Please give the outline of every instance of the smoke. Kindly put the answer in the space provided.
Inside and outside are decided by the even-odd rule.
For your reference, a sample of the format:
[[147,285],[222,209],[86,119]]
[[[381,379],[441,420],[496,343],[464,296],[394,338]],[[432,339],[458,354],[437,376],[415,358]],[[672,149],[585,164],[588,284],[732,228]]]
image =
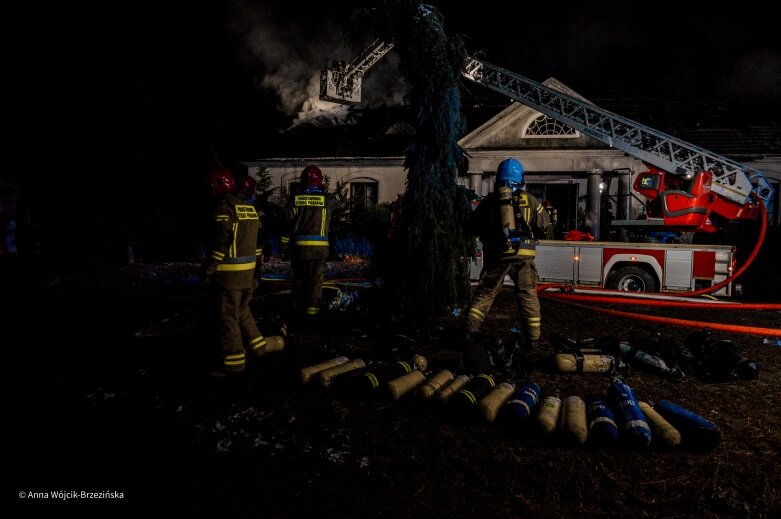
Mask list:
[[[333,18],[317,17],[309,22],[275,21],[271,7],[268,2],[248,3],[243,0],[237,0],[231,4],[232,31],[240,36],[247,52],[245,58],[248,66],[262,69],[254,83],[259,90],[275,92],[278,110],[294,118],[293,127],[303,123],[324,126],[348,123],[349,106],[322,101],[319,97],[321,70],[334,60],[350,62],[360,53],[347,47],[343,31]],[[397,60],[388,55],[364,76],[362,106],[382,103],[396,105],[403,103],[402,85],[396,68]]]

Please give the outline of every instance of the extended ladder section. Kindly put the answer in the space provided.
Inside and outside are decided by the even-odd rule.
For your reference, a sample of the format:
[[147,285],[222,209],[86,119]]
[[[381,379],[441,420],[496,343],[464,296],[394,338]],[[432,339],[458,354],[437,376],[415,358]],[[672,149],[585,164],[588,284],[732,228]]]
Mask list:
[[[710,217],[713,212],[728,220],[756,218],[760,211],[755,195],[767,206],[771,204],[774,194],[773,188],[763,174],[759,171],[573,97],[481,60],[469,58],[462,73],[464,77],[522,103],[582,133],[641,160],[650,166],[650,171],[638,175],[634,188],[648,199],[646,220],[613,221],[614,226],[658,226],[687,230],[712,232],[716,229]],[[387,43],[377,39],[351,64],[334,62],[332,67],[321,72],[320,99],[345,104],[355,104],[361,101],[361,84],[364,73],[393,48],[393,42]]]
[[320,99],[345,104],[352,104],[359,103],[361,99],[362,78],[366,71],[371,67],[393,48],[394,42],[387,43],[378,39],[363,51],[361,55],[350,63],[342,62],[334,62],[331,68],[327,68],[321,72],[320,91]]
[[773,189],[763,174],[759,171],[595,106],[483,61],[470,58],[463,73],[465,77],[514,99],[585,134],[623,151],[660,169],[676,175],[694,176],[702,170],[713,173],[711,191],[741,206],[747,204],[752,191],[768,205],[773,196]]

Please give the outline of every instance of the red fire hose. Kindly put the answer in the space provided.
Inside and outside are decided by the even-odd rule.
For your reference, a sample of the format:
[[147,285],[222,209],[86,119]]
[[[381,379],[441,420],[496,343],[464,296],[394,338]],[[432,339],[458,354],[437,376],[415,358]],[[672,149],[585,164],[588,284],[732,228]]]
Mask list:
[[561,301],[567,304],[586,309],[594,310],[602,313],[653,322],[701,329],[710,328],[714,330],[763,336],[768,337],[777,337],[781,338],[781,329],[735,325],[698,321],[694,321],[681,319],[639,314],[634,313],[589,306],[569,301]]
[[539,295],[550,299],[563,300],[576,300],[582,302],[586,302],[629,305],[660,306],[684,308],[701,308],[718,309],[741,310],[774,310],[781,311],[781,304],[771,303],[733,303],[709,302],[667,301],[650,299],[606,296],[597,296],[573,294],[566,294],[551,292],[544,292]]

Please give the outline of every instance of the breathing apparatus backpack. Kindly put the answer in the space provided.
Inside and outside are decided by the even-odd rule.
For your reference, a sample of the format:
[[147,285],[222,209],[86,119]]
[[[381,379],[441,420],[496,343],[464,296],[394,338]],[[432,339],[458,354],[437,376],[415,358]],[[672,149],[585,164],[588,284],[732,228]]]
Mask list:
[[506,244],[502,254],[503,259],[510,259],[518,257],[534,257],[536,246],[532,230],[522,215],[520,207],[529,203],[528,198],[524,193],[514,194],[512,188],[508,186],[502,186],[497,189],[502,227],[506,240]]

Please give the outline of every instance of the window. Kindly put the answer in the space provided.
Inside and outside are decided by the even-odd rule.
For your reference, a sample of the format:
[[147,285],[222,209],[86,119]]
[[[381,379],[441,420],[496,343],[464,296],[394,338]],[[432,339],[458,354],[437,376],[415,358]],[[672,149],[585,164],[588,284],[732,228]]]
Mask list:
[[351,209],[358,209],[377,204],[378,200],[378,182],[374,181],[362,181],[358,182],[350,182],[350,191]]
[[538,117],[530,121],[524,129],[522,133],[523,137],[528,138],[576,138],[580,136],[578,132],[572,128],[543,114]]

